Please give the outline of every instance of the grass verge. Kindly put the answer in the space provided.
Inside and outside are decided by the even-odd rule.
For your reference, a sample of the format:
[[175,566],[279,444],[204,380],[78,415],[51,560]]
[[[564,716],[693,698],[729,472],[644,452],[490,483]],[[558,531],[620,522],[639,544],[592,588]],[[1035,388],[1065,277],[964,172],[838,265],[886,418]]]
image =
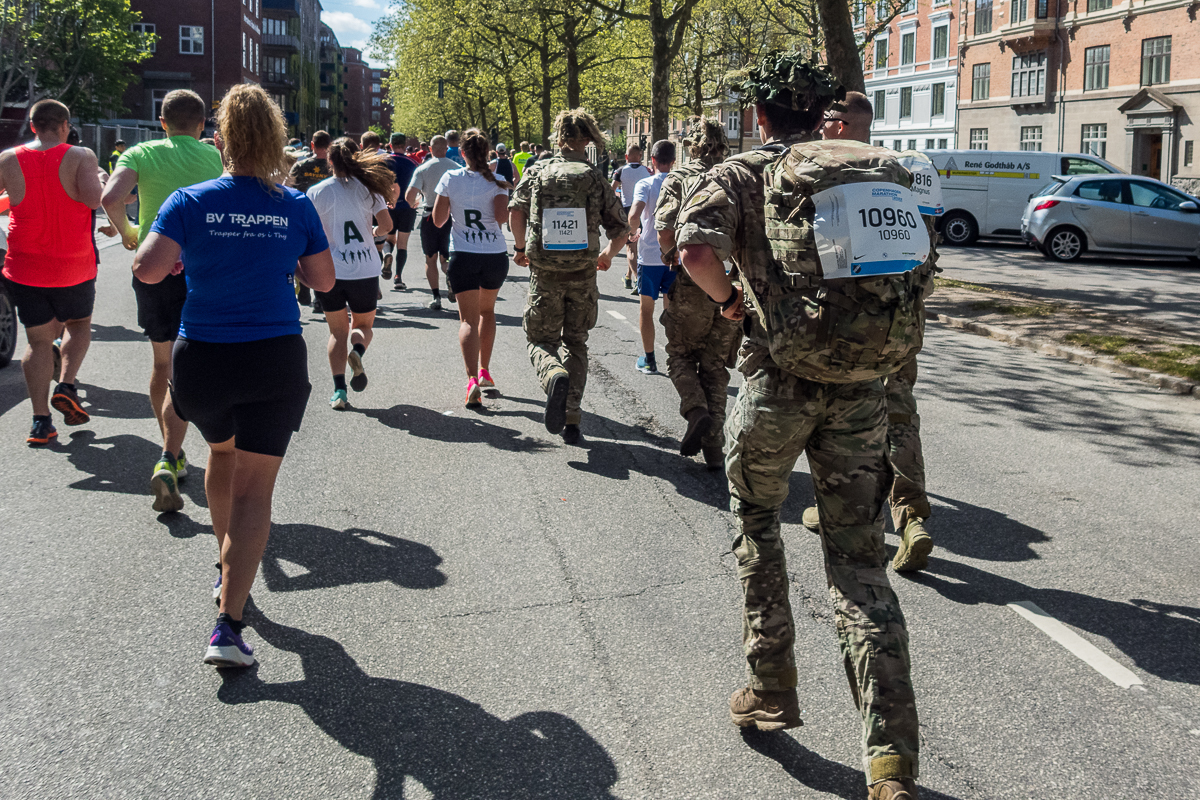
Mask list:
[[970,308],[977,310],[995,311],[1003,314],[1020,317],[1047,317],[1052,315],[1058,310],[1056,306],[1050,305],[1023,305],[1005,304],[989,300],[972,303]]
[[[1085,347],[1099,353],[1114,356],[1121,363],[1200,382],[1200,345],[1182,345],[1166,350],[1147,350],[1146,346],[1154,346],[1162,343],[1122,336],[1090,334],[1083,331],[1064,335],[1064,341]],[[1140,352],[1129,352],[1132,347],[1141,345]]]

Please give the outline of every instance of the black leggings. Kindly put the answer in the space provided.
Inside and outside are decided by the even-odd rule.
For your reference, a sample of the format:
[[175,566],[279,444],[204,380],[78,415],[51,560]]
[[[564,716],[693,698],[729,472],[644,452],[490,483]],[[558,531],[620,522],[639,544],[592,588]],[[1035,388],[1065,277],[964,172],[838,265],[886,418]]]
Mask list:
[[248,452],[280,457],[285,455],[292,433],[299,430],[311,388],[308,377],[306,344],[300,333],[261,340],[235,343],[215,343],[177,339],[174,346],[171,394],[176,413],[183,419],[194,424],[209,443],[220,443],[235,438],[235,448]]

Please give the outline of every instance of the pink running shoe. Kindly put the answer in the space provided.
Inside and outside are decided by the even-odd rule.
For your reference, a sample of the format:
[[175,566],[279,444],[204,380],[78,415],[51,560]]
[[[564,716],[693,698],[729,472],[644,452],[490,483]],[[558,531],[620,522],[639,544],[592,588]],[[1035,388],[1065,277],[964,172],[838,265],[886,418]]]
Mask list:
[[482,393],[479,384],[475,378],[471,378],[468,384],[465,405],[468,408],[476,408],[482,406]]
[[486,369],[480,369],[478,379],[478,383],[481,388],[495,388],[495,384],[488,370]]

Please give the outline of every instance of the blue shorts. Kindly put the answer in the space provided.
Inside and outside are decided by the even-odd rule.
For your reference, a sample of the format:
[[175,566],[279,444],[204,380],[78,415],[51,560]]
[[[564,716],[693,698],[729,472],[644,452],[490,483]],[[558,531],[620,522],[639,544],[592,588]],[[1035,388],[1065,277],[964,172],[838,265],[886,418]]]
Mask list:
[[667,266],[663,265],[651,265],[638,263],[638,284],[639,294],[657,300],[660,295],[664,295],[668,292],[676,277],[676,273]]

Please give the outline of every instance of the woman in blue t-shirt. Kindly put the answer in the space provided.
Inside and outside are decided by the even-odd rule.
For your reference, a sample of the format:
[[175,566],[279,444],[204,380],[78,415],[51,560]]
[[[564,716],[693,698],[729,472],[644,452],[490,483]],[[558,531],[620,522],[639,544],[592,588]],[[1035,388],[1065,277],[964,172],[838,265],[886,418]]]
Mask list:
[[203,661],[218,666],[248,666],[254,663],[253,651],[241,638],[243,610],[268,539],[274,483],[292,433],[299,429],[311,387],[308,380],[306,351],[293,289],[295,276],[319,292],[334,286],[335,268],[317,212],[306,196],[282,185],[286,128],[280,108],[255,84],[238,84],[223,97],[217,118],[227,175],[173,192],[164,205],[134,260],[134,276],[147,283],[161,282],[181,259],[186,266],[187,296],[173,353],[172,396],[177,414],[198,428],[210,446],[205,490],[220,551],[221,574],[213,590],[221,609]]

